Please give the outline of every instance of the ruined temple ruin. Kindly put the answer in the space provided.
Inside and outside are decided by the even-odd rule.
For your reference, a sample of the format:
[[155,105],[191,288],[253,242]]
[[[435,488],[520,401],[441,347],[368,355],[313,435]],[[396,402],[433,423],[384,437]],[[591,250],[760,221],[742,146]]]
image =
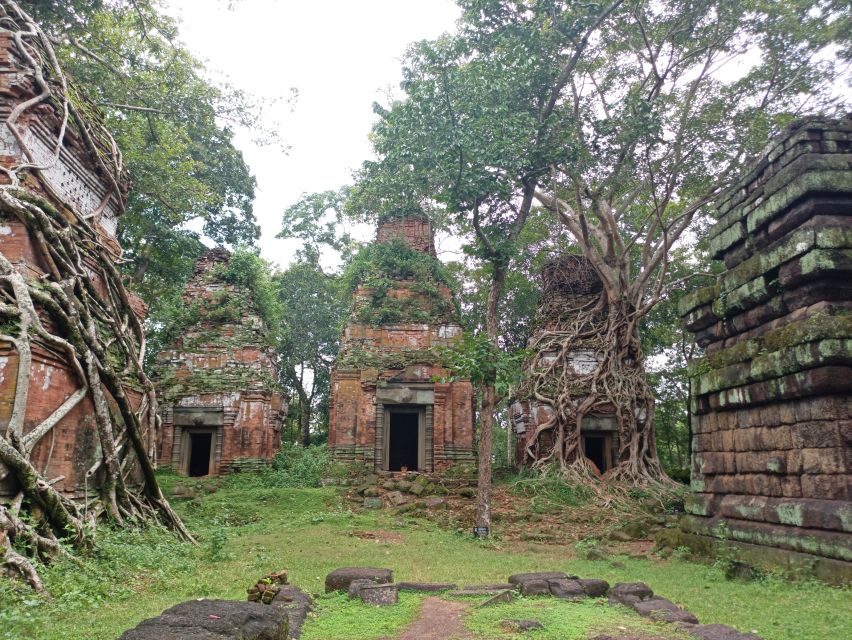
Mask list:
[[[473,463],[473,391],[469,381],[435,382],[449,376],[436,349],[451,344],[461,333],[451,291],[445,284],[402,274],[389,274],[392,283],[384,290],[382,282],[360,282],[354,293],[352,312],[343,333],[338,360],[333,372],[330,405],[329,446],[337,459],[365,461],[377,470],[442,471],[457,463]],[[386,219],[380,223],[373,248],[393,250],[427,259],[437,265],[433,231],[429,222],[422,214],[409,213]]]
[[[0,162],[4,170],[3,185],[19,166],[41,166],[39,171],[25,169],[20,172],[22,192],[10,192],[10,197],[53,208],[68,226],[74,225],[90,242],[75,248],[100,304],[107,310],[106,299],[117,291],[106,280],[115,274],[105,271],[100,259],[115,264],[122,253],[116,237],[117,223],[127,191],[126,174],[109,174],[97,155],[108,151],[97,146],[100,140],[86,141],[69,125],[61,138],[62,118],[58,105],[46,100],[35,108],[20,111],[38,92],[30,67],[21,57],[9,30],[0,35]],[[0,436],[19,439],[24,456],[58,490],[67,495],[83,497],[88,480],[90,495],[102,455],[92,397],[66,351],[47,335],[64,331],[38,303],[34,304],[46,333],[38,334],[33,326],[29,343],[0,338]],[[3,258],[3,275],[19,274],[24,284],[40,280],[44,286],[67,278],[48,249],[50,227],[43,219],[37,232],[5,202],[0,207],[0,253]],[[137,409],[145,392],[132,371],[126,371],[120,382],[129,401]],[[144,303],[129,291],[123,306],[136,316],[127,322],[140,322],[147,310]],[[0,464],[0,495],[17,493],[18,486],[7,468]],[[4,314],[0,318],[0,333],[7,337],[15,333],[19,321]],[[120,437],[116,445],[122,459],[128,455],[127,441]],[[19,371],[22,350],[31,361],[28,373]],[[153,430],[144,425],[145,446],[153,449]],[[17,108],[14,134],[6,124]],[[106,388],[102,389],[108,402],[113,401]],[[113,402],[108,409],[118,413]]]
[[[600,355],[590,340],[580,337],[566,346],[561,344],[560,337],[567,328],[574,326],[580,316],[594,307],[602,289],[600,278],[587,260],[581,255],[565,255],[549,261],[542,270],[542,290],[532,334],[527,347],[535,353],[525,365],[525,375],[509,407],[510,418],[516,437],[516,463],[519,467],[529,465],[551,454],[559,428],[553,404],[536,397],[536,392],[559,386],[574,389],[575,402],[580,402],[590,394],[587,377],[598,368]],[[580,419],[576,455],[583,455],[601,475],[613,468],[617,461],[619,442],[618,424],[611,404],[599,403]],[[563,425],[563,428],[576,429],[576,418],[573,425]],[[534,385],[533,378],[540,376]]]
[[231,255],[228,251],[219,248],[209,250],[199,258],[183,295],[188,321],[179,331],[171,348],[158,353],[155,376],[161,408],[162,422],[159,444],[159,461],[183,475],[194,476],[219,475],[232,470],[258,468],[272,459],[280,447],[280,431],[287,408],[277,381],[274,354],[263,320],[255,310],[250,291],[232,282],[228,275]]
[[725,264],[715,283],[684,298],[680,310],[687,326],[707,353],[691,366],[693,395],[692,494],[685,526],[691,544],[710,544],[721,538],[736,546],[742,557],[793,568],[807,568],[828,581],[841,582],[852,577],[852,313],[852,224],[852,119],[808,120],[798,122],[769,146],[761,161],[719,200],[710,242],[712,256]]

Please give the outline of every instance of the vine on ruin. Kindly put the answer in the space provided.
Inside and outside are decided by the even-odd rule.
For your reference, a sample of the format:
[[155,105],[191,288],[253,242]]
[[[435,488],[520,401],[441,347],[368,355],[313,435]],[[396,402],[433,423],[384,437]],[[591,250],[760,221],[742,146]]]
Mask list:
[[[13,0],[0,0],[0,28],[10,36],[26,77],[31,78],[33,95],[6,113],[3,125],[25,158],[19,164],[0,168],[4,179],[0,189],[0,216],[23,223],[48,274],[42,277],[26,276],[0,251],[0,341],[9,344],[19,357],[9,423],[0,437],[0,479],[13,479],[19,490],[9,505],[0,507],[0,565],[21,577],[37,591],[45,590],[33,559],[44,560],[94,547],[94,522],[103,517],[120,526],[158,520],[173,529],[182,539],[193,539],[160,490],[148,446],[157,427],[157,404],[153,386],[143,370],[146,337],[115,264],[121,257],[103,238],[94,222],[111,200],[120,211],[124,207],[126,182],[120,150],[101,123],[95,108],[72,89],[59,64],[49,38]],[[53,488],[58,479],[45,477],[31,459],[35,447],[86,397],[94,407],[94,428],[102,456],[86,473],[87,486],[94,494],[83,503],[74,502]],[[71,143],[83,149],[110,188],[96,212],[81,212],[61,197],[43,176]],[[33,353],[36,346],[67,363],[79,387],[48,418],[24,432]],[[46,164],[37,161],[18,127],[24,116],[49,117],[53,112],[53,155]],[[126,391],[132,387],[141,392],[141,403],[135,408]],[[128,481],[135,468],[142,474],[139,488]]]
[[[358,322],[374,326],[406,322],[428,323],[432,322],[451,321],[459,315],[453,299],[441,288],[451,288],[454,283],[437,257],[410,248],[402,239],[394,238],[388,241],[365,246],[353,260],[344,276],[349,289],[353,294],[358,286],[364,287],[369,293],[365,300],[356,300],[354,315]],[[412,295],[399,297],[395,296],[403,289],[407,289]]]
[[[646,381],[636,315],[630,308],[616,300],[611,300],[589,262],[577,256],[565,256],[549,264],[544,273],[544,296],[535,322],[541,328],[528,348],[538,355],[529,361],[526,374],[515,395],[517,399],[548,406],[553,409],[547,420],[537,426],[525,452],[535,468],[544,471],[556,470],[571,480],[589,484],[601,473],[582,452],[581,433],[584,418],[596,413],[613,415],[617,423],[619,446],[616,465],[603,476],[610,486],[646,487],[650,484],[667,491],[673,486],[661,468],[656,452],[654,433],[654,399]],[[577,361],[579,351],[591,362],[591,366],[580,366]]]

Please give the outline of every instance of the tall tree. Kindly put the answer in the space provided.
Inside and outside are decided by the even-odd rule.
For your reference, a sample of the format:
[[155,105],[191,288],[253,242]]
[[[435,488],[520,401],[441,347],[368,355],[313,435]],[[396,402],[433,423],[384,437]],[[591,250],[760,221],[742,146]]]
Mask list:
[[[378,111],[372,138],[378,159],[364,164],[350,202],[356,210],[369,212],[412,203],[446,209],[455,223],[474,230],[477,255],[491,267],[491,282],[485,324],[488,335],[498,343],[500,307],[504,284],[515,254],[515,245],[536,199],[567,228],[604,283],[599,302],[581,322],[551,337],[565,360],[573,334],[590,329],[600,336],[596,350],[599,364],[592,377],[599,394],[576,402],[566,387],[548,399],[560,410],[543,430],[560,432],[555,455],[562,469],[588,476],[585,459],[576,445],[583,415],[605,403],[615,404],[622,444],[613,478],[629,483],[665,482],[654,447],[653,402],[646,382],[637,324],[667,289],[670,250],[699,213],[725,186],[735,169],[754,155],[769,135],[801,109],[830,108],[830,88],[840,72],[829,48],[847,26],[838,3],[789,0],[778,2],[719,0],[617,1],[601,5],[552,0],[529,3],[512,0],[459,0],[463,13],[458,34],[414,45],[404,60],[404,98]],[[486,384],[481,422],[482,460],[487,460],[493,394]],[[487,522],[488,476],[482,464],[480,522]]]
[[281,303],[283,316],[278,347],[283,385],[296,394],[301,441],[305,447],[311,443],[311,429],[316,423],[315,409],[327,405],[332,365],[338,350],[342,320],[349,306],[339,276],[327,275],[319,266],[317,253],[309,249],[275,279],[279,299]]

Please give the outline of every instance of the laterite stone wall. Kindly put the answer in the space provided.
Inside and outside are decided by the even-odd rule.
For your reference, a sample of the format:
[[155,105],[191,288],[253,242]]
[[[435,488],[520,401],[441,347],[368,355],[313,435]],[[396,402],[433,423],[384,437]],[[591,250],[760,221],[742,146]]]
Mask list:
[[687,327],[705,350],[705,357],[691,364],[693,396],[692,494],[684,527],[690,533],[734,541],[755,553],[760,546],[775,549],[765,556],[801,566],[804,553],[822,577],[852,577],[852,378],[852,140],[852,119],[799,121],[769,146],[762,160],[719,201],[710,240],[712,255],[725,265],[715,284],[693,292],[683,300],[680,311]]

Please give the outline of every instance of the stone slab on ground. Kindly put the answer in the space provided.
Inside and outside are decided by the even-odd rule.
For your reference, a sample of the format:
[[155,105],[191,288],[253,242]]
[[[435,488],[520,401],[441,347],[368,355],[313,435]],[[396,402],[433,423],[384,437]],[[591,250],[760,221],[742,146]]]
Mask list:
[[610,584],[607,581],[599,579],[579,579],[578,581],[582,586],[587,596],[592,597],[602,597],[608,592]]
[[349,585],[353,580],[366,579],[378,584],[385,584],[393,581],[393,573],[391,569],[362,567],[348,567],[337,569],[328,574],[325,580],[325,589],[326,593],[334,591],[348,591]]
[[698,620],[696,616],[690,612],[682,609],[667,599],[659,597],[653,597],[646,600],[641,600],[632,604],[633,608],[639,615],[670,623],[679,622],[698,624]]
[[392,584],[365,584],[360,587],[359,595],[366,604],[377,606],[386,606],[398,603],[398,590],[396,585]]
[[543,629],[543,625],[537,620],[523,619],[507,619],[501,621],[500,625],[504,630],[512,632],[526,632]]
[[290,585],[282,585],[278,593],[272,602],[272,606],[282,609],[287,613],[289,620],[289,628],[287,638],[298,639],[301,635],[301,628],[309,612],[313,607],[313,602],[309,595],[297,587]]
[[494,584],[486,584],[470,585],[464,586],[465,590],[517,590],[517,585],[506,583],[496,583]]
[[548,580],[542,579],[531,579],[519,583],[520,591],[522,595],[530,596],[541,595],[550,595],[550,584]]
[[408,500],[402,492],[398,491],[391,491],[384,496],[389,501],[391,505],[395,506],[399,506],[406,503]]
[[372,580],[366,579],[357,579],[350,582],[348,589],[348,597],[351,599],[355,599],[360,597],[360,592],[362,587],[370,585],[375,584]]
[[682,628],[692,636],[701,640],[763,640],[760,636],[750,633],[742,633],[733,628],[726,625],[718,624],[703,625],[683,626]]
[[491,606],[496,604],[509,603],[515,600],[514,590],[504,590],[485,601],[478,606],[482,607]]
[[200,599],[178,604],[166,610],[159,616],[146,620],[120,636],[119,640],[280,640],[288,637],[289,616],[287,610],[282,607],[251,602]]
[[451,597],[465,597],[488,596],[494,596],[500,594],[504,589],[478,588],[469,588],[471,589],[451,590],[447,595]]
[[639,582],[633,583],[617,583],[608,591],[609,601],[612,604],[621,604],[627,606],[631,606],[636,602],[651,598],[654,594],[650,587],[644,583]]
[[586,593],[583,586],[578,580],[555,579],[547,581],[550,594],[556,597],[566,599],[582,599],[586,597]]
[[570,576],[563,572],[533,572],[529,573],[522,573],[510,575],[508,579],[508,583],[517,585],[532,580],[543,580],[545,581],[553,579],[577,579],[577,576]]
[[459,587],[453,583],[438,583],[416,582],[399,582],[397,584],[398,590],[403,591],[430,592],[436,592],[448,590],[455,590]]

